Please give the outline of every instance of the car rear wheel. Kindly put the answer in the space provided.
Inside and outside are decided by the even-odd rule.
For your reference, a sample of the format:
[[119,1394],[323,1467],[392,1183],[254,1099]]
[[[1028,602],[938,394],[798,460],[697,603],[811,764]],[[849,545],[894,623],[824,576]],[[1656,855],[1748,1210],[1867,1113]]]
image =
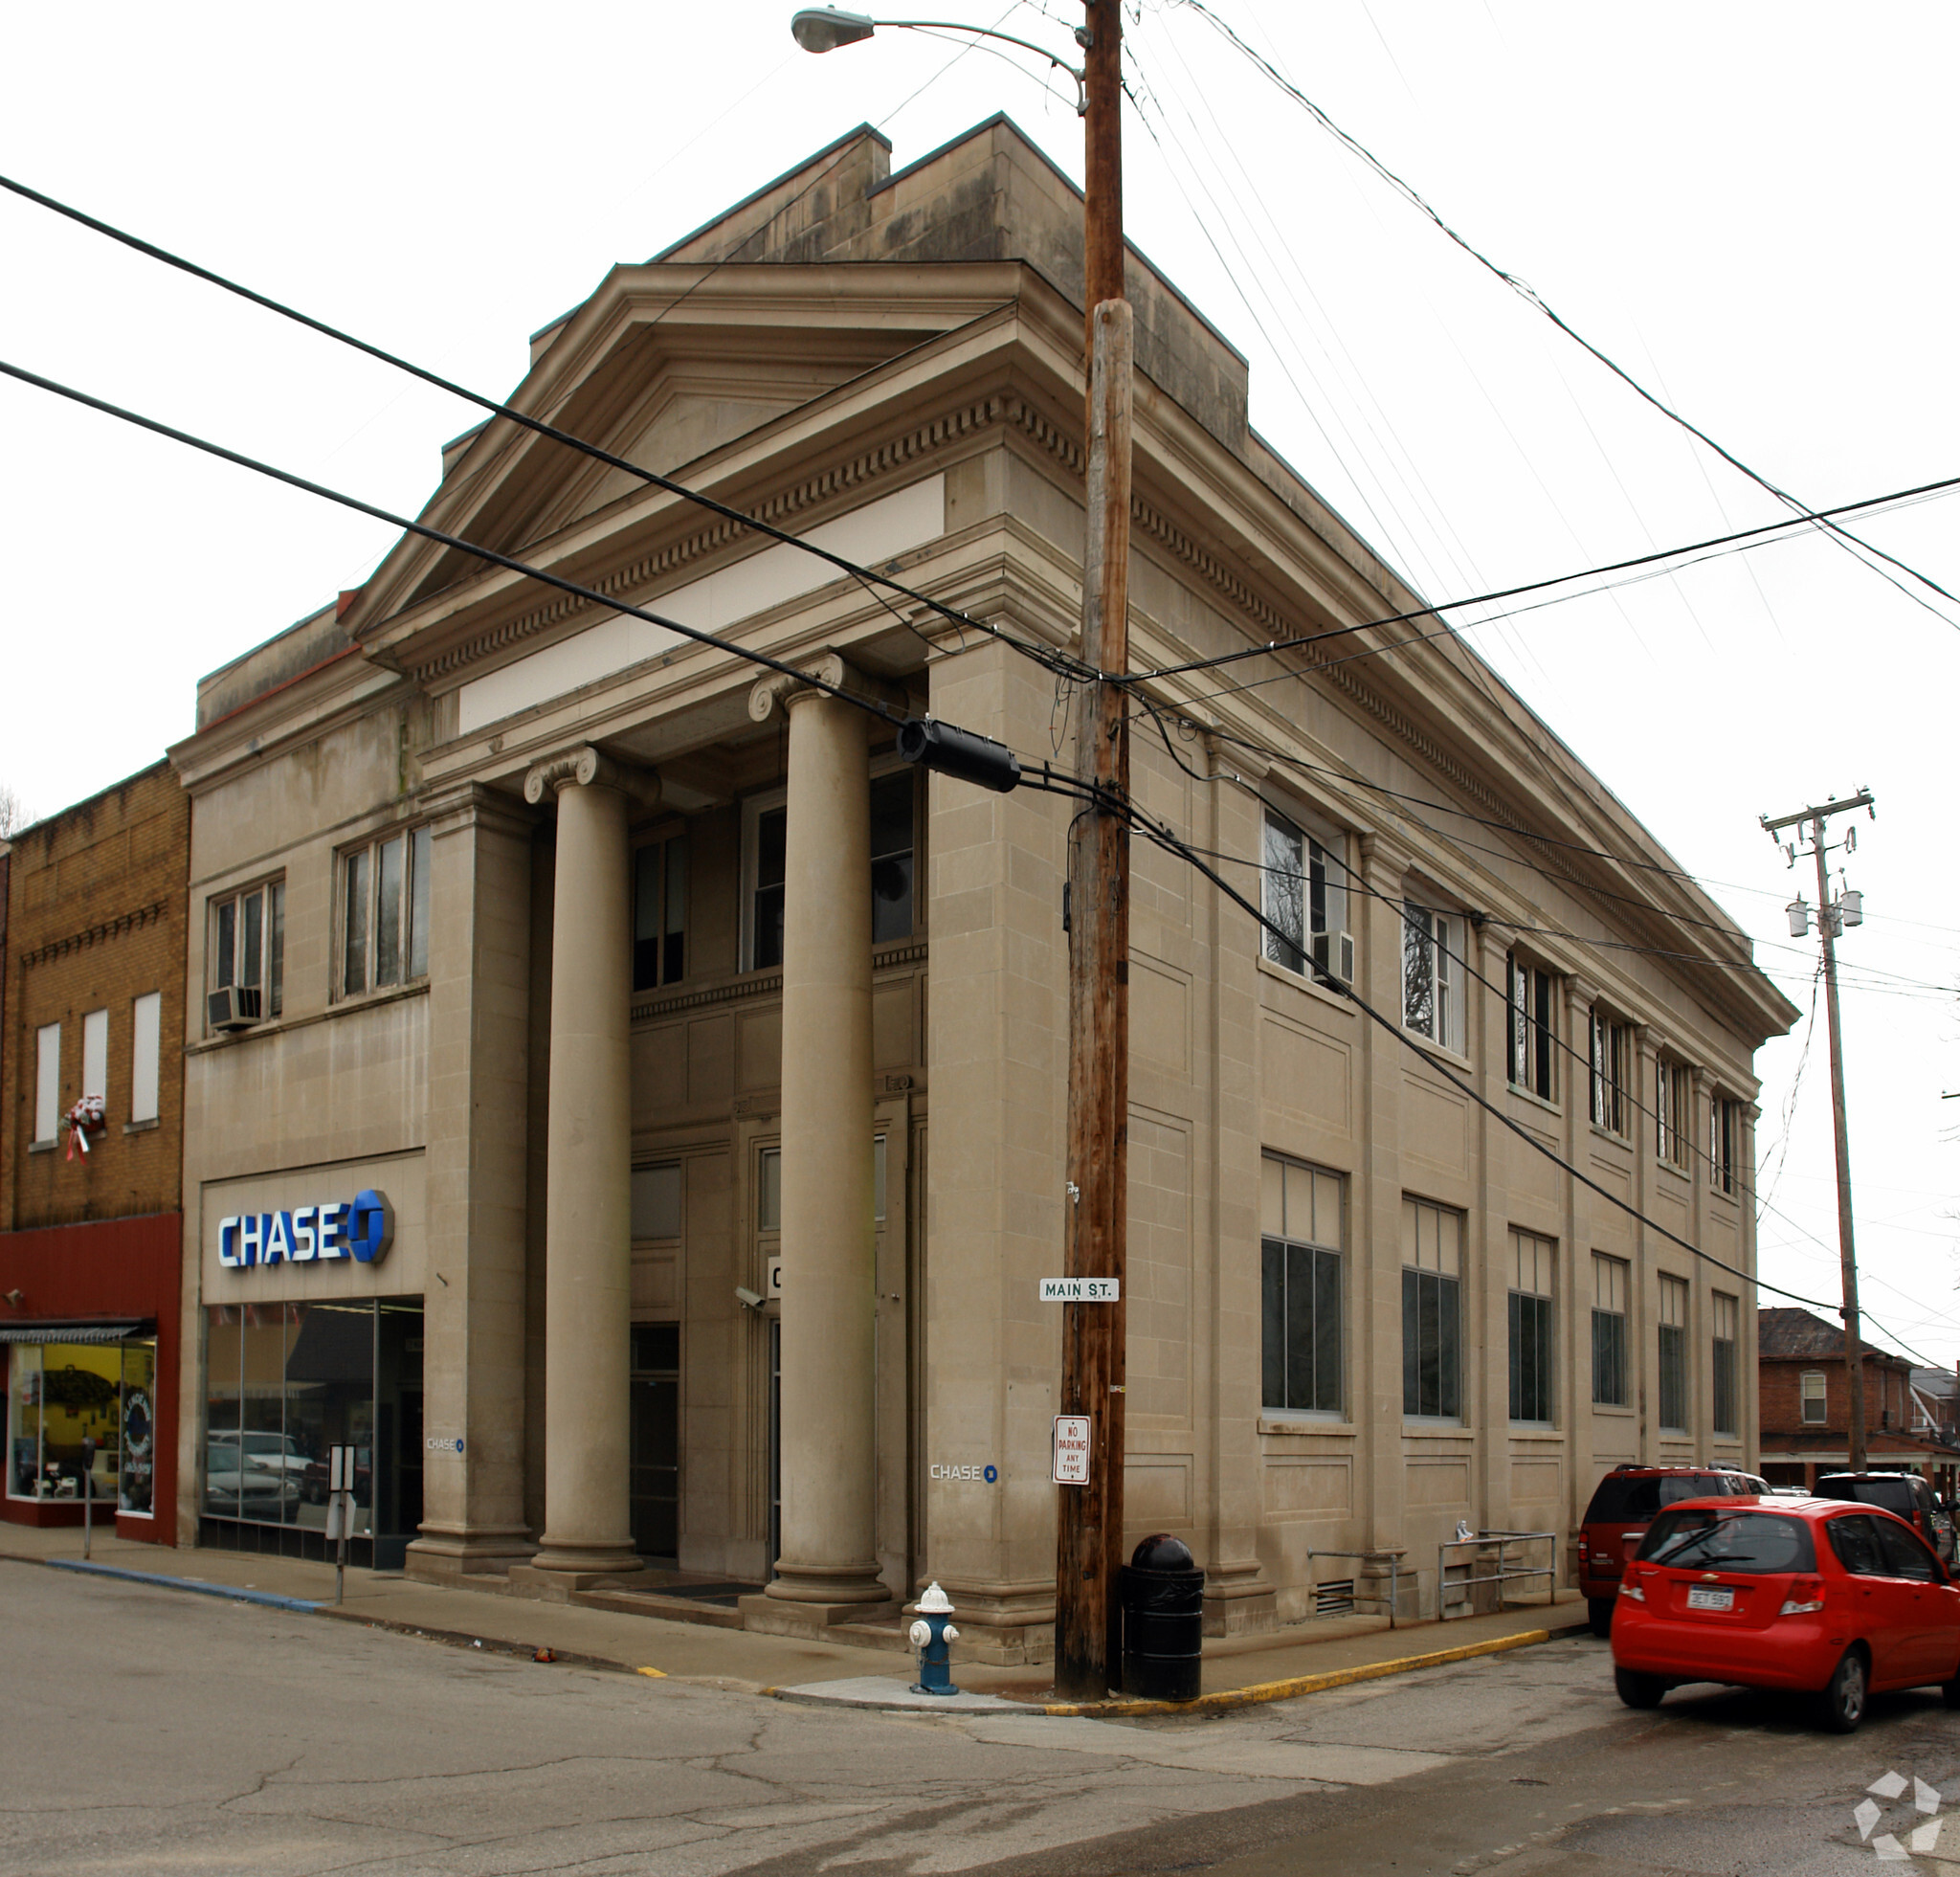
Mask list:
[[1591,1630],[1594,1637],[1604,1639],[1610,1635],[1615,1606],[1614,1598],[1588,1598],[1588,1613]]
[[1854,1645],[1840,1660],[1819,1700],[1822,1723],[1828,1731],[1847,1734],[1857,1730],[1865,1715],[1868,1691],[1868,1667],[1861,1650]]
[[1634,1709],[1651,1709],[1659,1706],[1666,1691],[1667,1684],[1659,1677],[1617,1666],[1615,1672],[1615,1690],[1623,1704]]

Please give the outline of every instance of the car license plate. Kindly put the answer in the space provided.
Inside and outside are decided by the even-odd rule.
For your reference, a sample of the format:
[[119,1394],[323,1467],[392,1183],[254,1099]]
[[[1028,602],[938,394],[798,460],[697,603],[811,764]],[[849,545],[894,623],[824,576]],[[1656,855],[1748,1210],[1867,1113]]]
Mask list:
[[1727,1612],[1733,1609],[1734,1591],[1730,1588],[1697,1585],[1688,1589],[1686,1602],[1688,1609]]

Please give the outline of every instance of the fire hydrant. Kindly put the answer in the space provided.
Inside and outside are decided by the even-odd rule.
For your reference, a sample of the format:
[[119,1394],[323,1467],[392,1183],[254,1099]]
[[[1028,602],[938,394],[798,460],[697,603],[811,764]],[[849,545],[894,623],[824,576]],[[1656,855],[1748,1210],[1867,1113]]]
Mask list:
[[935,1580],[914,1606],[919,1614],[908,1630],[908,1639],[919,1651],[919,1679],[912,1691],[933,1695],[954,1695],[960,1692],[949,1678],[949,1645],[959,1636],[956,1627],[949,1621],[954,1606]]

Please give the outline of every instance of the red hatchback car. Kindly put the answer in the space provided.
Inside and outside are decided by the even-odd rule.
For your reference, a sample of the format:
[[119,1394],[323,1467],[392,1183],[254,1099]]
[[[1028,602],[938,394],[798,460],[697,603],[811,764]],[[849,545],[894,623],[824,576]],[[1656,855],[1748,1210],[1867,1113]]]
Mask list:
[[1761,1497],[1702,1500],[1676,1505],[1657,1516],[1622,1579],[1611,1633],[1616,1690],[1630,1708],[1652,1709],[1672,1686],[1711,1682],[1813,1695],[1828,1729],[1847,1733],[1860,1724],[1870,1692],[1940,1685],[1949,1708],[1960,1708],[1960,1588],[1909,1525],[1887,1511],[1844,1501]]

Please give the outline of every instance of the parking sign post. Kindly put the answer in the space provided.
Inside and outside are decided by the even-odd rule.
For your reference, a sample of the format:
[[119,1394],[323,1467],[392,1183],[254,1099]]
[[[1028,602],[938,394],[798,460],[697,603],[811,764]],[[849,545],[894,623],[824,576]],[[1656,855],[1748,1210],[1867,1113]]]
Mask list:
[[329,1486],[325,1537],[336,1545],[336,1607],[343,1603],[347,1534],[352,1518],[352,1494],[354,1468],[354,1448],[336,1444],[329,1451]]

